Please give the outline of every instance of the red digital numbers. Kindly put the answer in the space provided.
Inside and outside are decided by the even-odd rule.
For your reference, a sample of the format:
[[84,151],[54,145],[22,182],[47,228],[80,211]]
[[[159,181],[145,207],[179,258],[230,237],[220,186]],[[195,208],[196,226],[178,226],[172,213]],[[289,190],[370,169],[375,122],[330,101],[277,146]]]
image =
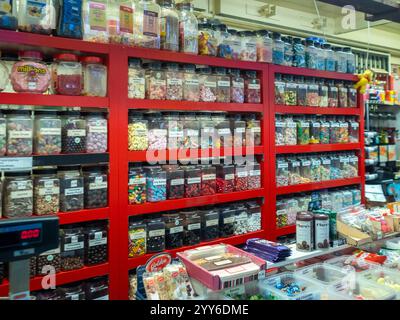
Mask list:
[[40,234],[40,229],[32,229],[30,230],[26,230],[21,232],[21,240],[24,240],[35,239],[39,238]]

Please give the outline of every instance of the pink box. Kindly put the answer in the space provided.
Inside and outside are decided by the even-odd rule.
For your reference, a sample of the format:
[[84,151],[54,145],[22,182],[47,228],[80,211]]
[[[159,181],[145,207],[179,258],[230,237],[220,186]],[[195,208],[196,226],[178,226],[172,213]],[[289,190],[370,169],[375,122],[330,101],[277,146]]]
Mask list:
[[[226,245],[226,252],[238,254],[248,257],[251,261],[251,262],[244,264],[214,271],[209,271],[195,264],[187,258],[187,251],[177,253],[177,255],[184,263],[187,269],[189,276],[197,280],[207,287],[212,290],[220,290],[237,286],[265,277],[266,261],[255,256],[249,253],[230,245]],[[213,246],[206,246],[210,249]],[[197,249],[201,250],[201,247]]]

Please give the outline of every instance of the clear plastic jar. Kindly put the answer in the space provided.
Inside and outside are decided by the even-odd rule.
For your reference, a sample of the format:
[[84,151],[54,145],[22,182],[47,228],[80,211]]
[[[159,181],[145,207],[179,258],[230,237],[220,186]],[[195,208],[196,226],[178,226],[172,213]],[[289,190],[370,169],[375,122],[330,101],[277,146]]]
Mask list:
[[82,57],[81,61],[83,65],[83,77],[84,81],[83,90],[83,95],[90,96],[105,97],[107,93],[107,67],[103,63],[102,58],[90,56]]
[[86,153],[103,153],[107,151],[108,141],[108,122],[105,113],[99,112],[90,112],[86,117],[86,134],[87,132],[86,141]]
[[341,178],[350,178],[351,176],[349,175],[350,163],[350,159],[348,155],[346,154],[340,154],[339,157],[340,164]]
[[6,132],[6,119],[3,113],[1,111],[0,114],[0,156],[4,156],[6,153],[7,140],[6,137],[7,137]]
[[338,107],[339,105],[338,88],[333,80],[332,80],[328,82],[328,107]]
[[275,89],[274,94],[275,92],[275,104],[278,105],[285,105],[285,96],[286,84],[283,78],[282,74],[276,74],[274,83]]
[[183,118],[183,148],[188,149],[198,149],[200,145],[200,123],[198,119],[196,118],[196,114],[194,113],[187,113],[180,117]]
[[229,72],[231,76],[231,90],[230,95],[232,104],[233,103],[244,103],[244,81],[243,77],[241,77],[239,69],[230,69]]
[[167,199],[171,200],[172,199],[180,199],[184,197],[185,193],[185,174],[184,170],[177,165],[166,165],[162,167],[166,171],[167,187]]
[[109,288],[108,281],[107,277],[97,277],[85,281],[85,296],[86,300],[109,300]]
[[196,17],[193,11],[193,4],[190,2],[183,2],[178,4],[177,3],[177,7],[179,15],[179,28],[180,52],[192,54],[198,54],[198,22]]
[[197,211],[184,211],[180,213],[183,220],[184,231],[183,244],[187,246],[195,245],[201,242],[201,218]]
[[319,86],[317,82],[316,84],[315,78],[311,78],[308,80],[307,99],[307,106],[314,107],[319,107]]
[[107,166],[95,166],[91,167],[87,167],[83,169],[84,185],[84,209],[90,209],[107,207],[108,203],[108,177],[107,172],[108,170]]
[[74,0],[73,2],[69,1],[60,1],[60,5],[58,21],[57,28],[57,35],[63,37],[82,39],[83,35],[82,14],[82,0]]
[[311,158],[311,165],[310,169],[311,175],[311,181],[313,182],[317,182],[321,181],[321,173],[320,169],[321,165],[321,161],[319,157],[315,156],[314,156],[312,157]]
[[247,233],[248,225],[248,218],[247,209],[244,205],[240,204],[238,204],[236,208],[234,224],[234,235],[238,235],[245,234]]
[[348,143],[349,141],[349,125],[347,121],[345,121],[344,117],[341,117],[339,120],[339,134],[338,139],[339,137],[339,143]]
[[165,72],[162,68],[162,64],[159,62],[153,62],[145,65],[146,71],[146,98],[148,99],[165,100],[167,92],[167,80]]
[[292,158],[288,158],[288,167],[289,177],[288,184],[291,185],[296,185],[301,183],[301,173],[300,175],[301,162],[295,157],[290,157]]
[[208,67],[198,68],[197,71],[199,73],[200,89],[200,101],[205,102],[215,102],[217,99],[217,81],[216,76],[211,74],[211,68]]
[[275,31],[272,35],[273,42],[272,51],[272,62],[275,64],[279,65],[283,65],[284,63],[284,49],[285,45],[283,41],[281,39],[281,34],[276,32]]
[[160,252],[165,250],[165,223],[160,219],[153,219],[147,221],[146,232],[147,230],[147,244],[146,242],[147,253],[153,253]]
[[354,87],[352,83],[350,82],[348,85],[348,107],[351,108],[357,108],[358,103],[357,102],[357,91]]
[[226,74],[226,69],[221,67],[216,67],[214,70],[214,74],[216,75],[217,85],[217,97],[216,101],[219,102],[229,103],[231,100],[230,92],[231,90],[230,76]]
[[305,48],[300,38],[294,38],[293,41],[293,66],[296,67],[305,68],[306,66]]
[[215,208],[212,207],[208,208],[207,207],[203,209],[205,210],[200,211],[199,214],[201,218],[201,240],[204,241],[209,241],[217,239],[219,236],[219,210]]
[[79,166],[68,166],[64,167],[59,167],[59,171],[58,175],[60,180],[60,212],[66,212],[82,210],[84,207],[84,184],[83,177],[81,174]]
[[288,186],[289,182],[289,176],[288,163],[286,159],[284,158],[277,158],[276,167],[276,186],[279,187],[284,186]]
[[285,135],[286,123],[282,117],[278,115],[276,115],[275,124],[275,144],[276,146],[280,146],[285,145]]
[[271,38],[269,36],[269,32],[266,30],[261,30],[257,31],[257,61],[259,62],[263,62],[272,63],[272,50],[273,42]]
[[308,85],[305,81],[304,77],[300,76],[302,77],[297,77],[297,81],[296,79],[297,85],[297,105],[300,106],[307,106],[307,101]]
[[10,77],[14,92],[31,93],[45,93],[48,89],[50,85],[51,75],[49,70],[47,66],[42,62],[43,58],[43,53],[36,51],[19,51],[19,59],[21,60],[15,63],[12,68]]
[[183,67],[183,100],[187,101],[191,101],[198,102],[200,99],[200,85],[198,77],[196,74],[196,66],[192,64],[185,64]]
[[52,34],[56,27],[57,15],[56,6],[53,0],[48,0],[34,1],[22,0],[19,1],[18,16],[18,29],[21,31],[44,34],[48,35]]
[[128,150],[133,151],[143,151],[147,150],[149,144],[148,137],[148,120],[144,119],[143,112],[136,112],[133,110],[129,110],[128,136]]
[[128,202],[130,205],[141,204],[146,203],[147,196],[146,183],[146,174],[140,164],[136,163],[129,167],[128,182]]
[[33,121],[29,110],[16,110],[14,111],[10,111],[6,113],[7,151],[7,156],[28,156],[32,154],[32,147],[33,125]]
[[224,238],[232,236],[234,232],[234,226],[236,210],[234,208],[228,207],[224,207],[220,212],[219,218],[220,236],[222,238]]
[[335,49],[335,53],[337,60],[336,71],[339,72],[343,73],[347,73],[347,55],[344,51],[343,53],[343,49],[339,47],[336,47]]
[[160,41],[160,48],[164,50],[179,51],[179,36],[180,32],[179,27],[179,17],[178,13],[175,8],[174,1],[172,0],[157,0],[157,2],[161,7],[160,26],[161,24]]
[[167,198],[166,191],[167,183],[167,179],[166,172],[161,169],[161,167],[156,166],[154,167],[146,167],[144,168],[146,175],[147,202],[156,202],[165,201]]
[[257,77],[257,72],[255,71],[246,71],[245,76],[245,102],[248,103],[261,103],[261,86],[260,81]]
[[107,227],[104,223],[98,222],[91,225],[84,229],[85,243],[84,258],[86,266],[91,266],[106,263],[108,259],[108,234]]
[[215,148],[215,140],[214,138],[216,133],[216,129],[215,129],[213,120],[211,119],[211,115],[208,113],[203,113],[198,116],[200,123],[200,145],[201,149]]
[[233,143],[233,139],[231,127],[230,122],[224,115],[220,115],[216,114],[213,118],[215,122],[214,127],[215,125],[216,133],[216,148],[228,148],[232,147]]
[[62,112],[62,153],[81,153],[85,152],[86,148],[86,120],[81,117],[81,112]]
[[219,25],[217,26],[219,33],[218,45],[217,52],[217,56],[222,58],[229,59],[233,59],[233,55],[232,42],[231,36],[227,29],[226,25]]
[[261,188],[261,167],[259,163],[255,162],[250,162],[247,164],[248,176],[248,189],[251,190],[257,189]]
[[82,75],[82,66],[80,62],[78,62],[78,57],[74,54],[65,53],[54,56],[55,63],[53,68],[54,86],[56,94],[77,96],[81,95],[82,91],[83,82]]
[[285,119],[284,134],[284,145],[297,145],[297,125],[295,121],[294,121],[292,117],[288,117]]
[[321,168],[320,166],[321,181],[326,181],[330,180],[331,174],[331,159],[328,157],[330,156],[323,155],[321,158]]
[[168,132],[167,127],[167,123],[162,117],[161,113],[147,113],[146,117],[148,121],[148,150],[163,150],[167,149],[167,138]]
[[287,66],[292,66],[293,62],[293,58],[294,54],[293,49],[293,38],[291,37],[284,37],[282,39],[284,43],[284,65]]
[[246,145],[246,121],[243,120],[241,115],[239,114],[231,114],[230,117],[231,131],[233,134],[233,146],[238,148],[243,147]]
[[347,108],[349,106],[348,103],[348,87],[343,83],[345,82],[339,82],[338,85],[338,93],[339,107],[343,108]]
[[178,214],[174,213],[172,214],[163,214],[163,219],[165,223],[165,243],[166,249],[174,249],[179,248],[183,246],[184,233],[183,220]]
[[288,211],[285,206],[286,205],[285,200],[287,199],[279,199],[278,201],[277,199],[276,210],[276,227],[278,228],[282,228],[288,226],[288,216],[287,211]]
[[212,195],[216,193],[217,192],[216,187],[216,168],[210,165],[205,165],[201,166],[201,195],[203,196]]
[[34,215],[40,215],[55,214],[59,212],[60,190],[60,182],[57,173],[56,169],[45,169],[41,170],[36,170],[33,172],[34,176],[33,178],[34,188],[33,192],[34,200]]
[[246,203],[247,210],[248,216],[248,221],[247,232],[255,232],[261,230],[261,206],[255,201],[251,201]]
[[246,146],[260,146],[262,141],[261,125],[261,121],[257,119],[255,114],[248,114],[246,118]]
[[181,120],[178,112],[165,112],[167,113],[163,113],[163,118],[166,122],[168,133],[168,149],[172,150],[173,149],[179,149],[183,146],[184,142],[183,121]]
[[342,179],[343,177],[343,175],[341,169],[341,164],[339,156],[336,154],[332,154],[330,157],[331,162],[330,179],[333,180]]
[[67,284],[69,285],[64,285],[56,289],[61,297],[62,300],[77,300],[77,301],[81,300],[85,300],[85,294],[83,290],[83,285],[81,284]]
[[132,221],[129,223],[128,236],[128,257],[132,258],[133,257],[137,257],[146,254],[147,234],[147,228],[146,224],[142,221]]
[[135,4],[130,1],[126,0],[117,1],[113,0],[108,2],[107,7],[107,27],[109,35],[109,39],[110,43],[121,44],[132,46],[134,45],[133,26],[133,15],[135,8]]
[[330,123],[324,116],[321,120],[320,137],[319,139],[321,144],[329,144],[330,142]]
[[244,165],[236,165],[235,168],[235,191],[244,191],[248,190],[248,170],[247,166],[243,164]]
[[359,175],[359,157],[354,154],[349,154],[349,161],[348,176],[349,178],[358,177]]
[[241,33],[240,31],[241,41],[241,50],[240,54],[239,59],[243,61],[257,61],[257,39],[255,33],[251,31],[242,31]]
[[228,33],[230,34],[231,38],[232,57],[233,60],[239,60],[241,49],[241,38],[237,30],[232,29],[228,29]]
[[225,193],[234,192],[235,186],[235,169],[234,165],[216,165],[217,183],[217,193]]
[[330,122],[330,143],[333,144],[339,143],[340,137],[340,125],[339,120],[338,122],[336,118],[332,118]]
[[110,12],[110,8],[108,5],[106,0],[98,0],[94,1],[88,0],[83,0],[82,12],[83,26],[83,40],[94,42],[103,43],[109,43],[109,34],[107,29],[107,25],[108,15]]
[[296,106],[297,104],[297,98],[298,86],[294,79],[294,77],[290,75],[289,74],[286,78],[286,84],[284,96],[286,105]]
[[31,216],[33,212],[33,182],[29,172],[20,171],[22,172],[5,172],[4,186],[3,193],[3,217],[8,218],[18,218]]
[[216,56],[217,54],[217,49],[218,43],[211,25],[208,23],[203,23],[198,25],[198,51],[200,55],[212,56]]
[[179,69],[179,65],[176,63],[166,63],[164,66],[167,86],[166,89],[166,99],[169,100],[179,100],[179,101],[183,100],[183,74]]
[[329,91],[328,87],[323,80],[320,80],[319,83],[319,107],[328,107],[329,103],[329,99],[328,92]]
[[308,145],[310,142],[310,122],[303,117],[297,121],[297,144],[300,145]]
[[322,47],[321,43],[317,42],[315,42],[314,45],[316,49],[317,55],[317,70],[320,70],[325,71],[325,53]]
[[60,272],[61,266],[61,258],[60,247],[58,247],[58,248],[47,251],[40,254],[37,258],[37,275],[44,275],[42,276],[48,275],[48,267],[52,267],[56,273]]
[[79,227],[69,226],[60,229],[61,254],[61,271],[68,271],[80,269],[84,267],[84,263],[85,239],[83,229]]
[[335,72],[336,70],[335,59],[334,55],[335,55],[334,51],[332,50],[332,46],[329,44],[326,43],[322,45],[323,51],[324,49],[325,63],[325,70],[328,71]]
[[128,80],[128,98],[135,99],[144,99],[146,90],[145,89],[145,72],[142,67],[140,59],[131,58],[129,59]]
[[9,0],[11,1],[5,1],[5,2],[2,6],[2,8],[0,14],[0,29],[16,30],[18,27],[17,7],[17,3],[15,1]]
[[359,141],[359,122],[357,122],[355,118],[352,118],[348,121],[349,125],[349,142],[352,143],[358,143]]
[[350,47],[346,47],[342,49],[344,50],[342,51],[346,54],[347,66],[347,73],[351,74],[355,74],[356,72],[356,60],[355,56]]
[[313,117],[310,122],[310,144],[319,144],[320,142],[321,128],[321,124],[317,117]]
[[202,172],[201,174],[201,169],[200,167],[192,166],[186,166],[185,168],[184,166],[185,174],[185,198],[189,198],[202,196],[201,195],[201,186],[202,188],[201,180]]
[[301,182],[302,184],[311,183],[311,161],[309,158],[305,157],[301,158],[300,159],[301,165],[300,172],[301,178]]
[[306,42],[305,57],[306,63],[306,67],[310,69],[317,69],[317,49],[314,45],[314,41],[310,39],[307,39]]
[[160,49],[160,43],[161,25],[160,21],[161,15],[161,10],[160,5],[156,4],[154,0],[139,0],[135,5],[135,9],[133,19],[134,45],[140,47],[156,49]]

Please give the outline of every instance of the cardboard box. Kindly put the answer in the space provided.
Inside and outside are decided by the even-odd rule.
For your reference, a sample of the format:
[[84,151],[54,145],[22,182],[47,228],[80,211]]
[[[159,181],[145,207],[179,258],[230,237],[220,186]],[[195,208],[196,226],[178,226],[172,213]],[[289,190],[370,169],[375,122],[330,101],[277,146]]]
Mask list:
[[355,246],[359,246],[368,243],[372,242],[372,237],[365,233],[364,233],[357,229],[353,227],[347,225],[341,221],[337,219],[337,230],[340,235],[346,238],[347,243],[350,245]]
[[396,161],[397,157],[396,156],[396,145],[388,145],[388,161]]
[[386,163],[388,160],[388,150],[387,146],[379,146],[379,162],[382,163]]

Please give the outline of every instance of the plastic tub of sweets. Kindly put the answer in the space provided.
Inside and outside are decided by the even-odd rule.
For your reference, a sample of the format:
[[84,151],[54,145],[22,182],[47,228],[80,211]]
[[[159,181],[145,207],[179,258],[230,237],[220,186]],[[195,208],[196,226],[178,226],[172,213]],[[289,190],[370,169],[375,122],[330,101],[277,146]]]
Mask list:
[[346,266],[350,270],[354,269],[357,273],[360,272],[367,270],[372,269],[380,268],[380,265],[376,263],[363,260],[355,258],[354,256],[348,255],[345,255],[337,257],[325,261],[324,263],[327,264],[333,265],[340,268],[346,268]]
[[268,300],[321,300],[321,287],[319,287],[313,282],[297,275],[297,274],[290,272],[285,272],[265,279],[259,282],[260,290],[262,295]]
[[386,268],[382,268],[380,269],[371,269],[360,273],[360,277],[373,282],[378,285],[386,287],[391,289],[395,291],[397,296],[397,300],[400,300],[400,275],[399,273]]
[[340,281],[351,281],[355,276],[355,270],[348,270],[341,268],[328,264],[319,263],[313,265],[296,270],[295,274],[302,277],[315,283],[315,285],[323,290],[321,293],[321,300],[330,300],[328,289],[329,286],[334,284]]

